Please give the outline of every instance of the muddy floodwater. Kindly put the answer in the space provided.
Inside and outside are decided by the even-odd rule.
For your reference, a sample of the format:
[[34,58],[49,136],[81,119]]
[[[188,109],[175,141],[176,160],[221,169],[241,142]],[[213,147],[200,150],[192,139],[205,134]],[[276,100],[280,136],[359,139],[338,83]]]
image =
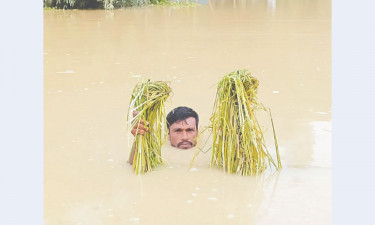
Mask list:
[[[44,10],[44,225],[123,225],[128,224],[151,225],[186,225],[190,224],[219,225],[228,224],[245,225],[317,225],[331,225],[331,14],[330,1],[323,0],[279,1],[274,0],[222,1],[199,1],[200,5],[187,7],[151,6],[108,11],[102,10]],[[233,70],[247,68],[260,82],[258,98],[266,106],[271,108],[277,134],[283,168],[280,172],[270,171],[258,177],[229,175],[217,169],[209,167],[210,155],[210,142],[202,146],[206,153],[200,152],[193,166],[189,168],[195,149],[181,150],[170,147],[168,141],[161,152],[168,163],[145,175],[135,175],[127,163],[132,141],[127,125],[127,113],[132,87],[144,78],[169,81],[174,93],[166,103],[166,111],[182,105],[191,107],[199,113],[201,130],[208,125],[214,102],[217,83],[221,77]],[[270,151],[274,152],[272,133],[267,114],[258,113]]]

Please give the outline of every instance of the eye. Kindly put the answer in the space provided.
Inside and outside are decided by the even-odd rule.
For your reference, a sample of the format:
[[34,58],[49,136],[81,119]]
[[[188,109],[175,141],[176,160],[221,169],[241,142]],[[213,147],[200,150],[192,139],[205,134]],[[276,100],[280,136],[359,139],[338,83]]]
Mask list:
[[191,129],[187,129],[188,132],[193,132],[194,130],[190,128]]

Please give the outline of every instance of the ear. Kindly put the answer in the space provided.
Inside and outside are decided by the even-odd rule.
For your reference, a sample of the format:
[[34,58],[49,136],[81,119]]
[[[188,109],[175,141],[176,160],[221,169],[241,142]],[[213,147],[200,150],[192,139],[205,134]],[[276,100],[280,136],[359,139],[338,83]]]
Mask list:
[[170,130],[168,128],[168,141],[170,141]]

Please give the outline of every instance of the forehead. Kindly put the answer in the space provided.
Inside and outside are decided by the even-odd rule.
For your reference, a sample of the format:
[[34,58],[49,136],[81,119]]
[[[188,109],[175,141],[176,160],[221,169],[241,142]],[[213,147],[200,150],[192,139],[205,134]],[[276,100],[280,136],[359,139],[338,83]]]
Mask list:
[[185,120],[177,121],[170,126],[170,129],[175,129],[179,128],[184,129],[191,128],[195,129],[196,127],[196,121],[194,117],[190,117]]

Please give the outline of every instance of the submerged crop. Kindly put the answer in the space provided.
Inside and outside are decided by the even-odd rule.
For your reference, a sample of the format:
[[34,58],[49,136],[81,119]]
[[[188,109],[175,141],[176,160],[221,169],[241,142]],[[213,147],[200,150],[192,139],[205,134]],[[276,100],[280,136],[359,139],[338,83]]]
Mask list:
[[267,167],[267,165],[280,169],[281,165],[276,136],[272,118],[270,114],[274,135],[275,145],[276,149],[277,163],[276,163],[267,149],[261,128],[255,115],[255,111],[262,110],[269,112],[257,99],[257,89],[259,85],[259,81],[246,70],[238,70],[224,76],[218,84],[216,98],[213,112],[210,119],[213,139],[212,140],[212,149],[211,166],[216,166],[229,173],[234,173],[244,175],[255,175],[263,172]]
[[[141,120],[148,121],[148,125],[149,131],[143,135],[135,135],[133,147],[135,151],[133,162],[133,169],[136,174],[150,171],[157,166],[164,164],[161,155],[161,147],[165,141],[167,132],[166,125],[166,118],[164,106],[167,99],[171,92],[171,89],[167,82],[159,81],[151,82],[149,79],[148,81],[137,84],[132,93],[130,103],[128,114],[128,119],[131,127],[135,127],[139,126]],[[134,111],[138,111],[137,116],[132,116]]]

